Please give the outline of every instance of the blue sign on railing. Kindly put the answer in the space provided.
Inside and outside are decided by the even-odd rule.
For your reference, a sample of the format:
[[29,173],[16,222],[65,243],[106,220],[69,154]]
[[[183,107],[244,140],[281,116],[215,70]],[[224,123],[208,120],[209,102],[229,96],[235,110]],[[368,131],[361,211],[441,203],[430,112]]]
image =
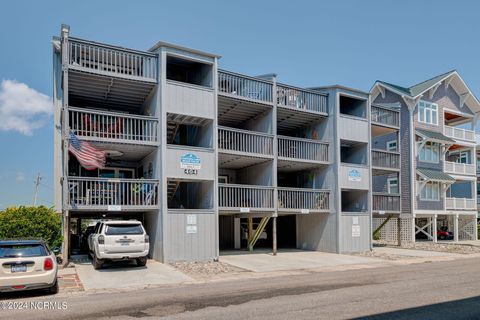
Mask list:
[[197,170],[201,169],[201,161],[199,157],[194,154],[190,153],[182,156],[180,160],[180,167],[183,169],[193,169]]
[[356,169],[352,169],[348,171],[348,180],[351,181],[361,181],[361,173]]

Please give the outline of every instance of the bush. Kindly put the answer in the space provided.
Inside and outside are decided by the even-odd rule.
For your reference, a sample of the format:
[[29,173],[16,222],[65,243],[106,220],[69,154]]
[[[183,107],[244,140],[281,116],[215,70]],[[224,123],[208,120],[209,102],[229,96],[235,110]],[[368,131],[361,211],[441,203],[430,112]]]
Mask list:
[[40,238],[44,239],[49,246],[51,247],[61,246],[62,242],[62,228],[61,217],[53,209],[42,206],[36,207],[29,207],[21,206],[19,207],[11,207],[0,212],[0,239],[4,239],[27,238],[27,239]]

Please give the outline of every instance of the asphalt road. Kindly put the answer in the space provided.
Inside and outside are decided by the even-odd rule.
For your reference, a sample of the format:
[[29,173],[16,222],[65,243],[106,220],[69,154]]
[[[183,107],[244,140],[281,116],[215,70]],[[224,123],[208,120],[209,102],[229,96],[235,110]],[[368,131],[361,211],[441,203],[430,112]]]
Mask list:
[[72,296],[59,296],[15,297],[7,302],[52,301],[57,302],[57,310],[42,311],[36,310],[0,310],[0,319],[140,319],[164,317],[168,319],[298,319],[341,319],[348,318],[373,319],[480,319],[480,258],[453,261],[334,272],[310,273],[294,276],[223,282],[217,282],[147,289],[137,291],[89,294],[85,293]]

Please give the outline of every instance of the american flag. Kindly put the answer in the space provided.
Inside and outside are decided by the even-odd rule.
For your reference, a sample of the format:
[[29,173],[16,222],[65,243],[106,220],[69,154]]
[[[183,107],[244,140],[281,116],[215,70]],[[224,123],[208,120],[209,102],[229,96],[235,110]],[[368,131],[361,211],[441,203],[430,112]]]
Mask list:
[[85,169],[90,170],[100,168],[104,168],[106,160],[106,155],[105,151],[101,150],[95,148],[85,141],[80,141],[72,131],[70,134],[68,150],[77,158],[79,162]]

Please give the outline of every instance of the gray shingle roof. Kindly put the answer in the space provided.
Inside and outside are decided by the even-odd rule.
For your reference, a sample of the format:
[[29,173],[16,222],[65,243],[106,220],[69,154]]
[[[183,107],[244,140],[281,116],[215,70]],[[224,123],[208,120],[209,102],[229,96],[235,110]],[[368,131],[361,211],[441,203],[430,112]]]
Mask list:
[[434,141],[444,142],[448,144],[455,143],[455,140],[452,139],[439,132],[430,131],[422,129],[416,129],[416,133],[419,135],[424,137],[430,140],[436,140]]
[[425,178],[430,181],[449,182],[454,182],[455,180],[454,178],[447,174],[441,171],[437,170],[421,168],[417,168],[417,173]]

